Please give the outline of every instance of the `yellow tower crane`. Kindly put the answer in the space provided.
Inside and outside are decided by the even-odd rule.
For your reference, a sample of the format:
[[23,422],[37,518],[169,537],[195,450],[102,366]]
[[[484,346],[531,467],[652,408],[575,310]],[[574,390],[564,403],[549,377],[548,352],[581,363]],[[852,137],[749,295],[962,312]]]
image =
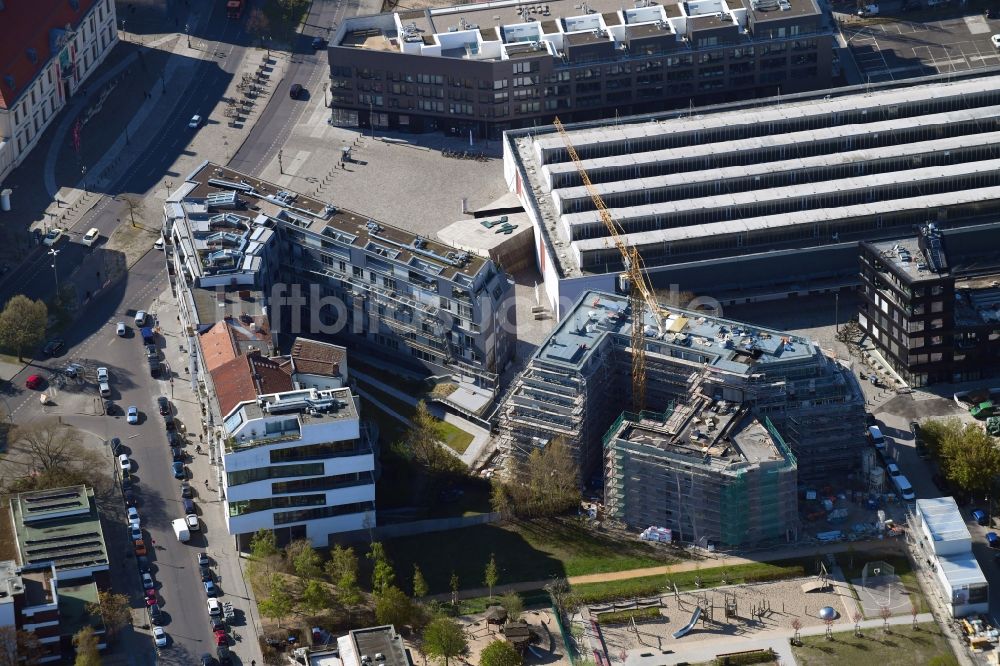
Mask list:
[[564,142],[571,158],[598,212],[622,258],[629,289],[629,300],[632,319],[631,341],[632,351],[632,384],[633,410],[638,413],[645,409],[646,367],[644,313],[647,309],[655,321],[660,335],[664,334],[664,324],[659,307],[647,278],[642,258],[635,247],[627,245],[624,238],[625,231],[610,213],[601,196],[591,181],[561,121],[556,117],[553,122]]

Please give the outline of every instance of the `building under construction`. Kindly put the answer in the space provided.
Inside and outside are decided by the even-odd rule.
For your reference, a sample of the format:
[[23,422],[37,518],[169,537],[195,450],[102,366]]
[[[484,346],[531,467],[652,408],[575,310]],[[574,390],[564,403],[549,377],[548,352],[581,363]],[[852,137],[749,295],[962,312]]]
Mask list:
[[750,547],[767,543],[798,540],[797,462],[766,416],[763,423],[751,415],[746,407],[720,402],[707,409],[681,404],[660,416],[648,412],[641,415],[623,414],[604,436],[605,464],[605,503],[607,515],[633,528],[656,526],[670,528],[678,540],[729,547]]
[[[662,308],[663,334],[650,312],[644,312],[646,356],[646,405],[649,410],[701,418],[711,410],[740,409],[762,421],[767,417],[798,460],[798,474],[805,479],[823,479],[859,468],[864,445],[864,397],[849,370],[822,352],[814,343],[797,336],[675,308]],[[575,456],[584,480],[601,468],[604,457],[602,437],[632,401],[631,348],[632,313],[626,296],[587,290],[533,356],[508,393],[500,410],[502,441],[516,458],[556,438],[562,438]]]

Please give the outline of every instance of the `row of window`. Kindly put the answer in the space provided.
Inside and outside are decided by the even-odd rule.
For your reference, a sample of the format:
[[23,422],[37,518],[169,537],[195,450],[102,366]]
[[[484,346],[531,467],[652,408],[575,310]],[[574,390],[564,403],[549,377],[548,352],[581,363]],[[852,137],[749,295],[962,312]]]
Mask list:
[[228,486],[233,486],[265,480],[277,478],[319,476],[324,473],[324,463],[309,463],[307,464],[295,464],[274,466],[227,472]]
[[323,506],[326,502],[326,494],[315,494],[313,495],[287,496],[229,502],[228,508],[230,517],[236,517],[251,513],[281,508],[312,506]]
[[331,490],[351,486],[372,484],[373,480],[369,471],[359,473],[351,473],[290,481],[272,483],[272,494],[276,495],[283,494]]
[[352,439],[311,445],[297,446],[280,449],[274,449],[270,451],[270,462],[275,465],[300,461],[319,460],[340,456],[357,454],[364,451],[361,441],[356,439]]
[[356,503],[311,509],[302,509],[294,511],[275,513],[273,517],[274,525],[280,525],[319,519],[374,511],[374,502],[360,502]]

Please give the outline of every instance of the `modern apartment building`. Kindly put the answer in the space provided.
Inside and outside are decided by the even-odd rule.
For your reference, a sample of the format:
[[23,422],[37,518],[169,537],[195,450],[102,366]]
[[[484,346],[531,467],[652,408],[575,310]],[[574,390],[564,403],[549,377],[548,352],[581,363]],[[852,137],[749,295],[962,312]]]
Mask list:
[[861,329],[890,366],[912,387],[941,382],[963,382],[995,375],[1000,368],[1000,251],[1000,224],[996,223],[943,231],[933,222],[922,226],[916,236],[890,241],[862,243],[860,247],[861,302],[858,316]]
[[[669,412],[671,423],[684,424],[741,408],[762,422],[767,418],[797,459],[799,478],[814,480],[851,472],[859,467],[864,446],[864,396],[851,370],[826,355],[815,343],[795,335],[663,305],[665,330],[661,336],[651,314],[642,313],[646,335],[646,405],[651,412]],[[500,409],[502,443],[516,458],[561,437],[577,459],[584,481],[605,466],[604,436],[631,400],[631,312],[627,296],[590,291],[585,292],[542,344],[514,384]],[[696,426],[690,432],[709,440],[708,426]]]
[[245,548],[256,531],[262,528],[273,530],[281,544],[297,539],[308,539],[317,547],[328,547],[330,535],[375,527],[375,452],[368,431],[362,427],[357,403],[349,388],[319,390],[310,388],[261,395],[238,404],[226,413],[224,421],[226,436],[223,449],[224,491],[227,504],[227,528],[236,537],[238,545]]
[[93,489],[84,485],[57,489],[21,493],[11,496],[9,514],[17,557],[17,562],[0,562],[0,591],[8,593],[0,596],[0,626],[11,626],[34,633],[41,647],[39,663],[68,663],[73,652],[71,638],[84,624],[90,624],[98,635],[99,647],[103,649],[105,629],[100,618],[86,612],[86,603],[97,602],[99,591],[111,587],[109,560]]
[[[512,282],[492,261],[400,229],[207,162],[194,171],[164,205],[169,272],[181,303],[182,317],[196,332],[214,324],[228,298],[238,293],[243,304],[255,303],[255,310],[266,314],[272,334],[328,336],[401,364],[438,374],[460,372],[491,388],[515,353],[516,329]],[[244,313],[252,324],[255,315]]]
[[551,0],[531,4],[513,0],[427,9],[410,9],[344,20],[328,49],[334,122],[342,125],[418,131],[444,130],[455,134],[495,138],[506,129],[549,124],[555,115],[569,121],[614,117],[710,102],[739,99],[829,87],[835,70],[833,32],[815,0],[679,0],[624,2],[620,0]]
[[767,418],[763,423],[748,414],[746,407],[728,404],[695,412],[687,409],[669,410],[661,417],[624,414],[605,435],[605,503],[607,515],[638,531],[653,526],[669,528],[674,539],[691,543],[721,545],[727,548],[745,548],[798,540],[797,461]]
[[51,121],[81,87],[86,79],[100,64],[118,41],[115,3],[111,0],[3,0],[0,4],[0,187],[5,178],[29,153]]

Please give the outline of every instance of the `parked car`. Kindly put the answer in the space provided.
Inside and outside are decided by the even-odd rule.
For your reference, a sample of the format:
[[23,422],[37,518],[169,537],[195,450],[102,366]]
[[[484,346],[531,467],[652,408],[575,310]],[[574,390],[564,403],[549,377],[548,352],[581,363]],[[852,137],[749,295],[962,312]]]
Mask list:
[[200,658],[200,666],[214,666],[218,662],[208,653],[203,653]]
[[142,585],[145,590],[152,589],[155,587],[155,581],[150,573],[142,573]]
[[128,507],[127,510],[127,519],[130,523],[133,522],[140,522],[140,518],[138,510],[134,507]]
[[123,471],[121,477],[121,487],[124,492],[132,488],[132,478],[130,473]]
[[320,37],[314,37],[312,41],[312,49],[317,50],[322,49],[327,47],[327,42],[324,38]]
[[989,547],[994,548],[1000,548],[1000,538],[996,533],[991,531],[986,533],[986,539]]
[[131,523],[129,529],[130,538],[134,541],[139,540],[143,538],[141,529],[137,523]]
[[126,507],[134,507],[136,504],[136,499],[134,494],[132,490],[127,490],[123,492],[123,497],[124,503]]
[[124,452],[122,443],[119,438],[116,437],[111,439],[110,444],[111,450],[113,454],[117,456]]
[[45,381],[42,376],[35,374],[28,377],[25,383],[26,388],[33,390],[40,390],[44,385]]
[[995,34],[991,36],[991,42],[993,46],[997,49],[1000,49],[1000,34]]
[[222,608],[220,602],[215,598],[209,598],[207,601],[207,608],[209,616],[220,616],[222,613]]
[[206,552],[199,552],[197,555],[197,561],[200,566],[208,566],[210,561],[208,556]]
[[133,425],[138,424],[139,420],[139,414],[136,406],[129,406],[127,410],[127,422]]
[[71,378],[75,378],[82,377],[85,371],[83,366],[75,363],[70,363],[64,370],[64,374]]
[[207,566],[200,566],[199,571],[200,579],[204,582],[212,581],[214,578],[210,568]]
[[127,334],[127,328],[124,322],[119,321],[116,325],[116,334],[120,337],[125,337]]
[[202,117],[196,114],[192,116],[192,117],[187,126],[192,129],[198,129],[202,123]]
[[161,236],[160,238],[157,238],[153,245],[154,249],[162,251],[164,247],[164,240]]
[[192,513],[185,515],[185,520],[190,531],[200,531],[200,525],[199,520],[197,514]]
[[216,646],[224,646],[228,645],[228,636],[224,633],[216,633],[215,636]]
[[174,478],[180,479],[184,479],[186,475],[183,463],[178,461],[172,463],[172,471]]
[[289,90],[289,94],[290,98],[294,99],[298,99],[303,95],[304,89],[302,85],[298,83],[296,83],[291,86]]
[[145,345],[145,349],[147,361],[153,362],[159,360],[159,351],[155,345]]
[[185,514],[195,514],[196,512],[195,505],[192,499],[186,498],[182,498],[182,504]]
[[103,382],[99,382],[99,392],[102,397],[107,398],[111,396],[111,391],[109,383],[105,381],[101,381]]
[[120,469],[125,472],[131,472],[132,464],[127,454],[120,454],[118,458]]
[[165,647],[167,644],[167,636],[163,627],[159,626],[153,626],[153,634],[155,641],[156,647]]
[[971,516],[976,523],[982,526],[989,526],[989,519],[985,511],[977,509],[971,512]]
[[176,430],[176,423],[173,417],[169,415],[167,415],[164,420],[165,426],[165,431],[172,432]]
[[164,396],[159,396],[157,399],[157,403],[158,409],[160,414],[164,416],[170,415],[171,411],[169,400]]
[[143,555],[136,558],[137,567],[140,573],[146,573],[151,571],[150,564],[148,557]]
[[56,338],[48,341],[43,348],[43,352],[48,356],[53,356],[60,352],[65,347],[64,340]]
[[176,432],[168,430],[166,433],[168,445],[172,447],[178,447],[183,446],[183,442],[179,435]]
[[890,477],[899,476],[901,473],[901,471],[897,464],[889,461],[886,465],[886,469]]
[[207,596],[210,597],[215,597],[217,594],[217,589],[213,581],[209,580],[210,581],[203,581],[204,588]]
[[191,498],[193,495],[193,491],[191,486],[189,482],[185,480],[181,482],[180,486],[182,498]]
[[141,327],[145,325],[147,318],[147,313],[143,310],[138,310],[134,317],[134,322],[137,327]]
[[151,622],[154,626],[158,626],[161,621],[162,623],[162,612],[158,604],[153,605],[148,607]]
[[109,383],[109,372],[107,367],[98,367],[96,373],[97,371],[97,381],[100,383]]
[[173,462],[183,462],[184,458],[183,450],[177,447],[171,447],[171,456]]
[[147,607],[150,607],[158,604],[155,590],[150,589],[145,591],[145,603]]
[[51,247],[57,244],[63,238],[63,229],[56,227],[49,230],[44,236],[43,243],[47,246]]
[[147,556],[147,551],[146,546],[143,539],[133,541],[134,552],[138,556]]

